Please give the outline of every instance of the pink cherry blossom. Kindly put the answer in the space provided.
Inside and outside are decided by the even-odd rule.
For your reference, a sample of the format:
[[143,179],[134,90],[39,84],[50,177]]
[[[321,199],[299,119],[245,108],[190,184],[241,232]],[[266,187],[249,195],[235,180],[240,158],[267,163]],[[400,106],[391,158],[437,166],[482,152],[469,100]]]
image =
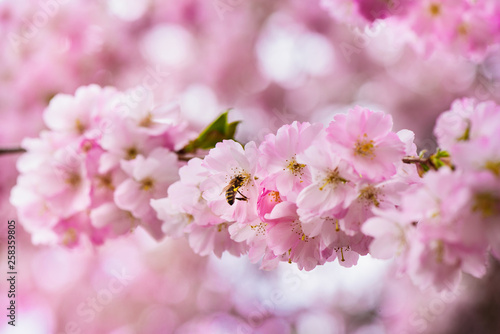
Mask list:
[[123,170],[128,174],[129,178],[121,183],[116,189],[114,195],[114,199],[118,207],[124,210],[129,211],[137,218],[142,220],[144,225],[155,237],[159,238],[162,236],[160,224],[156,217],[156,213],[150,205],[150,200],[164,197],[167,193],[168,186],[178,179],[177,155],[163,148],[157,148],[150,153],[147,158],[140,155],[135,159],[131,161],[123,161],[121,165]]
[[206,201],[201,195],[200,184],[209,176],[208,172],[202,165],[202,160],[198,158],[189,160],[188,164],[180,168],[179,172],[180,180],[174,183],[168,187],[168,197],[152,200],[151,205],[156,211],[159,219],[163,221],[162,230],[170,236],[179,237],[183,234],[185,228],[191,223],[203,226],[214,226],[226,222],[214,214],[208,206]]
[[434,132],[442,149],[449,150],[452,146],[458,142],[476,138],[482,135],[493,135],[498,122],[498,117],[500,117],[500,112],[497,105],[491,101],[480,102],[471,98],[467,98],[454,101],[450,110],[441,114],[437,120]]
[[486,271],[486,251],[481,247],[468,247],[459,243],[455,243],[440,239],[432,239],[425,242],[415,242],[410,248],[410,252],[408,262],[408,273],[414,282],[422,288],[433,286],[440,291],[444,289],[451,290],[455,289],[460,279],[462,271],[466,272],[475,276],[480,277],[484,275]]
[[333,209],[340,210],[348,206],[355,197],[355,182],[359,179],[348,162],[339,158],[339,156],[333,153],[333,146],[326,142],[321,145],[313,145],[297,158],[300,163],[307,161],[311,171],[312,177],[312,183],[301,191],[297,199],[297,205],[300,210],[306,210],[319,213],[319,214]]
[[191,224],[186,228],[186,232],[189,233],[189,244],[196,253],[203,256],[214,253],[219,259],[225,251],[234,256],[239,256],[247,252],[247,247],[246,243],[234,241],[231,237],[228,228],[228,224],[222,223],[221,224],[204,226],[196,224]]
[[107,109],[112,108],[112,103],[113,99],[118,93],[115,88],[109,87],[103,89],[95,84],[90,86],[82,87],[76,90],[75,95],[60,94],[55,96],[51,101],[44,114],[44,121],[51,130],[68,134],[68,135],[79,136],[87,133],[98,126],[100,119],[100,115],[109,112]]
[[368,248],[372,238],[361,233],[350,235],[345,234],[343,231],[339,230],[333,243],[329,245],[326,251],[331,250],[333,251],[332,255],[326,260],[331,262],[337,259],[339,264],[344,267],[351,267],[357,264],[359,257],[368,254]]
[[311,179],[310,173],[306,166],[297,162],[297,155],[302,153],[312,144],[314,139],[320,132],[322,127],[321,124],[313,124],[293,122],[291,125],[285,125],[278,130],[276,135],[272,134],[267,135],[265,141],[259,146],[260,156],[259,163],[268,179],[273,179],[276,184],[277,191],[286,194],[288,199],[293,200],[293,194],[297,195],[302,189],[310,183]]
[[470,190],[470,197],[467,207],[470,211],[466,219],[469,221],[473,221],[476,226],[477,233],[484,238],[486,238],[491,248],[491,253],[498,259],[500,255],[499,246],[500,229],[498,227],[498,218],[500,215],[500,193],[499,180],[498,176],[488,172],[469,173],[467,180]]
[[113,202],[107,202],[92,210],[90,214],[90,219],[93,226],[98,229],[109,229],[106,234],[114,236],[118,236],[133,231],[139,224],[140,220],[136,218],[130,213],[119,208]]
[[345,216],[346,210],[340,212],[336,212],[333,210],[318,214],[313,211],[299,209],[298,211],[302,224],[302,229],[305,235],[309,237],[315,237],[321,239],[324,245],[330,245],[338,239],[339,233],[341,231],[340,224],[340,220]]
[[326,130],[328,139],[337,153],[352,164],[357,173],[361,176],[375,181],[379,181],[393,176],[396,172],[395,164],[400,162],[404,154],[404,148],[403,144],[396,133],[392,132],[392,119],[390,115],[386,115],[381,112],[374,112],[360,107],[356,107],[347,114],[337,114]]
[[321,242],[321,238],[313,237],[308,237],[302,230],[301,223],[296,213],[296,206],[291,203],[278,212],[272,212],[280,218],[274,216],[274,222],[270,224],[267,230],[267,244],[270,250],[278,257],[282,256],[290,262],[294,262],[298,264],[299,269],[311,270],[318,265],[324,264],[329,256],[326,256],[323,251],[324,247]]
[[394,180],[389,180],[377,184],[373,184],[369,182],[360,182],[357,186],[357,196],[356,198],[347,209],[345,214],[340,221],[340,225],[343,231],[349,234],[360,231],[362,225],[369,218],[373,216],[372,211],[374,209],[389,209],[400,205],[401,194],[408,189],[408,184]]
[[362,232],[374,238],[369,247],[371,255],[376,258],[387,259],[396,256],[402,256],[407,252],[409,245],[409,241],[412,237],[412,232],[415,228],[412,224],[412,219],[399,210],[395,209],[387,210],[382,210],[374,208],[374,217],[370,218],[362,225]]
[[455,165],[460,168],[467,171],[488,171],[498,176],[500,175],[500,141],[494,136],[483,136],[477,139],[455,144],[450,150]]
[[161,145],[161,139],[158,137],[150,137],[147,133],[139,131],[137,126],[131,123],[126,119],[115,114],[105,121],[110,123],[106,126],[101,139],[101,146],[106,152],[100,157],[100,172],[105,173],[118,166],[121,160],[130,160],[134,159],[139,155],[147,155],[153,150]]
[[[215,148],[211,150],[204,160],[203,166],[208,170],[209,175],[205,181],[200,186],[203,198],[207,200],[209,206],[216,215],[227,221],[234,221],[245,224],[250,224],[254,222],[258,219],[256,209],[259,191],[258,186],[259,179],[256,176],[258,152],[255,143],[251,142],[244,146],[245,148],[235,141],[226,140],[217,144]],[[226,199],[225,190],[236,176],[243,177],[242,185],[234,196],[245,200],[235,200],[234,204],[230,205]]]

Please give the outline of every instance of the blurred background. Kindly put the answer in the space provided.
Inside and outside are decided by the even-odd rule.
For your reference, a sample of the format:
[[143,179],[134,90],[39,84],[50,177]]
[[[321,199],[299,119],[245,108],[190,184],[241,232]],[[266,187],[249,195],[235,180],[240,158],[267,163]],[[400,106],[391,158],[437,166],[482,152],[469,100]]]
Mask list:
[[[200,130],[224,110],[233,108],[229,118],[243,121],[236,138],[242,142],[262,140],[265,135],[294,120],[329,123],[333,115],[358,104],[392,114],[396,131],[407,127],[416,133],[418,149],[434,150],[436,146],[432,131],[436,117],[457,98],[465,96],[500,101],[500,52],[493,48],[480,62],[441,50],[426,55],[416,51],[406,33],[387,24],[366,27],[340,22],[321,1],[277,0],[54,0],[28,1],[0,0],[0,147],[17,147],[25,137],[36,137],[44,127],[41,113],[56,93],[73,94],[77,87],[93,83],[125,89],[147,85],[157,103],[179,101],[183,114]],[[70,250],[60,247],[35,246],[17,221],[17,245],[18,271],[16,328],[7,325],[4,315],[0,327],[1,333],[103,333],[122,334],[145,333],[345,333],[500,333],[497,315],[500,309],[499,264],[493,261],[488,276],[479,281],[466,276],[458,292],[421,291],[396,273],[391,262],[363,257],[357,266],[348,269],[331,262],[310,272],[299,272],[295,265],[282,264],[273,272],[260,271],[245,258],[196,256],[184,240],[165,240],[159,244],[139,229],[131,236],[110,241],[100,248],[84,247]],[[8,198],[17,176],[15,165],[18,155],[0,156],[0,218],[6,221],[17,218]],[[7,224],[0,224],[0,263],[5,273]],[[0,303],[7,306],[7,281],[2,278]]]

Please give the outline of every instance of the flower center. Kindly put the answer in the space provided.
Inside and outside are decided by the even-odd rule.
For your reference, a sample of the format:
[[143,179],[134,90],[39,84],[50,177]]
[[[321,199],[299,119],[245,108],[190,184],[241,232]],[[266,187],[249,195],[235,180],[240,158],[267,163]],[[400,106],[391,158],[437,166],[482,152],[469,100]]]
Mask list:
[[277,191],[272,191],[267,195],[272,199],[270,200],[278,203],[282,202],[281,198],[280,197],[280,193]]
[[84,153],[85,153],[89,152],[92,148],[93,145],[92,144],[90,141],[86,141],[82,146],[81,148]]
[[369,185],[361,190],[359,195],[358,198],[366,202],[372,202],[374,206],[379,207],[380,203],[377,198],[380,193],[380,190],[376,188],[372,185]]
[[487,161],[485,165],[485,168],[490,171],[496,176],[499,177],[500,175],[500,161]]
[[151,113],[148,113],[146,117],[141,120],[139,124],[140,127],[144,127],[147,128],[151,126],[153,122],[152,121],[152,117]]
[[349,182],[349,181],[341,177],[339,173],[338,168],[336,168],[336,169],[332,171],[330,169],[327,173],[326,177],[323,179],[324,183],[319,189],[319,190],[323,190],[325,186],[329,184],[333,184],[335,186],[340,183],[345,183]]
[[458,141],[468,141],[470,138],[470,133],[471,125],[470,120],[467,120],[467,126],[464,132],[461,136],[456,139]]
[[126,155],[125,159],[128,160],[132,160],[136,158],[139,152],[138,151],[136,147],[131,147],[126,150]]
[[432,15],[430,16],[436,17],[440,15],[441,13],[441,5],[438,3],[431,3],[428,8],[429,12]]
[[70,173],[70,175],[66,178],[65,182],[73,187],[76,187],[80,184],[81,180],[81,176],[77,173]]
[[484,218],[488,218],[492,216],[500,213],[500,198],[490,193],[479,193],[474,196],[474,202],[472,208],[472,212],[480,212]]
[[464,36],[466,36],[468,33],[468,28],[466,24],[464,23],[460,24],[457,28],[457,31],[459,35]]
[[[286,168],[291,171],[291,173],[295,176],[302,175],[302,169],[306,167],[306,165],[297,163],[295,156],[293,156],[288,164]],[[286,160],[287,163],[290,160]]]
[[105,174],[107,175],[98,175],[97,178],[100,187],[109,188],[107,189],[114,190],[114,185],[113,187],[112,179],[110,174]]
[[374,142],[373,140],[369,140],[365,137],[368,135],[364,134],[363,139],[358,139],[356,142],[354,150],[355,154],[358,155],[365,157],[371,157],[371,158],[375,157],[375,152],[374,154],[375,148]]
[[82,135],[85,131],[85,127],[78,118],[77,120],[76,118],[75,123],[75,128],[78,134]]
[[62,238],[62,243],[66,246],[68,246],[74,244],[77,240],[77,231],[73,228],[69,228],[63,233]]
[[153,180],[150,178],[146,178],[141,181],[142,186],[141,189],[145,191],[147,191],[153,188],[154,184]]

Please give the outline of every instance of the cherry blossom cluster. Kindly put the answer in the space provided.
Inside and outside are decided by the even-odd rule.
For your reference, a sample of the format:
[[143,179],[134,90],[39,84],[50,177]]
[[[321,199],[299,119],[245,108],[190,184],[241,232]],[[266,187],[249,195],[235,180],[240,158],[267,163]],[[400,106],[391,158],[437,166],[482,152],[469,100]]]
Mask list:
[[404,193],[400,207],[386,210],[373,209],[377,217],[369,219],[362,228],[363,232],[375,238],[370,246],[370,252],[374,257],[387,258],[397,254],[403,271],[407,272],[415,283],[422,287],[433,286],[439,289],[453,289],[458,284],[462,271],[477,277],[484,275],[486,271],[488,253],[500,259],[500,178],[500,107],[493,102],[479,102],[473,99],[462,99],[454,102],[450,110],[444,113],[438,118],[435,131],[439,146],[447,151],[435,154],[444,158],[425,163],[432,168],[422,177],[422,182]]
[[392,131],[392,119],[390,115],[357,107],[346,114],[337,114],[325,129],[322,124],[294,123],[281,127],[276,134],[269,134],[258,147],[253,141],[243,146],[236,141],[226,140],[217,144],[204,159],[193,159],[180,170],[180,180],[169,187],[167,197],[151,201],[158,214],[158,218],[164,221],[163,230],[167,235],[178,236],[187,233],[190,245],[198,253],[203,255],[213,252],[219,257],[225,251],[237,255],[248,252],[251,262],[261,261],[261,269],[273,269],[280,260],[297,264],[300,269],[311,270],[318,265],[337,259],[341,265],[349,267],[357,263],[359,255],[367,255],[372,237],[362,231],[364,222],[374,216],[372,209],[386,210],[395,208],[400,204],[402,192],[421,181],[416,166],[402,163],[403,157],[417,155],[412,132],[405,130],[396,133]]
[[[11,202],[17,209],[21,222],[36,243],[60,243],[70,247],[78,244],[84,237],[96,245],[141,226],[155,238],[187,236],[191,248],[200,255],[214,254],[220,258],[225,251],[236,256],[248,253],[250,261],[267,270],[275,268],[280,261],[296,263],[300,269],[309,270],[336,259],[342,266],[349,267],[357,263],[359,256],[370,254],[381,259],[396,257],[401,272],[407,273],[418,286],[451,289],[457,286],[462,272],[481,277],[486,271],[488,253],[500,259],[500,179],[500,107],[494,103],[465,99],[455,101],[450,110],[440,116],[434,130],[440,148],[433,155],[417,154],[413,133],[409,130],[393,131],[392,116],[360,107],[353,108],[346,114],[336,114],[328,125],[294,122],[279,128],[275,134],[268,134],[258,146],[253,140],[244,145],[231,139],[238,121],[227,125],[227,112],[197,137],[182,117],[177,104],[157,106],[145,91],[142,99],[130,99],[137,91],[122,93],[113,88],[93,85],[79,88],[74,96],[59,94],[52,99],[44,114],[47,129],[37,138],[24,140],[22,146],[28,151],[17,160],[20,175],[11,195]],[[194,152],[204,147],[213,147],[204,158],[187,158],[186,152]]]
[[415,284],[423,288],[430,286],[440,289],[455,289],[463,272],[479,277],[486,273],[488,253],[500,259],[500,227],[498,223],[500,212],[500,107],[492,102],[478,102],[472,98],[454,101],[451,109],[440,116],[434,129],[440,149],[429,157],[417,156],[413,133],[408,130],[392,132],[392,120],[389,115],[357,107],[344,114],[337,114],[325,129],[321,124],[295,123],[281,127],[276,134],[269,134],[259,146],[252,141],[244,146],[234,141],[227,140],[217,144],[204,159],[194,159],[180,169],[180,180],[169,188],[168,197],[151,201],[166,234],[177,237],[187,233],[190,245],[198,253],[204,255],[214,252],[219,257],[225,250],[236,256],[248,252],[251,262],[261,262],[262,269],[273,269],[279,261],[295,262],[300,269],[311,270],[316,266],[337,259],[340,264],[347,267],[355,265],[360,255],[371,254],[374,258],[386,259],[396,257],[401,272],[408,274]]
[[21,145],[28,151],[19,158],[17,165],[20,172],[17,183],[11,193],[11,203],[17,208],[19,217],[27,231],[31,233],[35,243],[59,243],[69,246],[77,245],[85,235],[93,244],[101,244],[105,239],[128,233],[140,224],[156,239],[162,238],[161,225],[149,203],[150,199],[164,197],[169,185],[178,179],[178,169],[180,165],[177,154],[172,152],[186,144],[191,133],[181,118],[177,104],[156,107],[151,96],[145,90],[122,93],[111,87],[102,88],[96,85],[80,87],[74,95],[58,94],[51,101],[44,113],[44,120],[48,130],[43,131],[38,138],[26,138]]
[[498,22],[500,15],[500,3],[495,0],[483,0],[479,1],[469,0],[464,1],[444,0],[399,0],[391,1],[347,0],[322,0],[323,6],[337,19],[358,26],[364,26],[372,23],[377,20],[383,20],[394,27],[399,26],[405,31],[411,32],[417,45],[421,47],[426,52],[436,49],[448,49],[472,57],[482,57],[489,47],[500,42],[499,38],[500,26]]

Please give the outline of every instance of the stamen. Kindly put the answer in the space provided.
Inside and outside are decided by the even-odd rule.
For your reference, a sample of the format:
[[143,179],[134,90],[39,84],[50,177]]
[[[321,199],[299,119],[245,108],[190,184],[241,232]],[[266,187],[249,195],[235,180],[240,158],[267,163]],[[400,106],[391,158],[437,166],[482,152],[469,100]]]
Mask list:
[[326,177],[324,180],[325,183],[319,188],[319,190],[323,190],[326,185],[331,184],[337,185],[339,183],[347,183],[348,181],[340,176],[338,169],[337,167],[335,170],[331,171],[328,172]]
[[85,127],[78,118],[77,120],[76,118],[75,123],[75,127],[78,133],[79,134],[83,134],[85,131]]
[[152,121],[152,114],[150,113],[148,113],[146,117],[144,119],[143,118],[139,124],[140,127],[144,127],[147,128],[151,126],[153,122]]
[[491,217],[500,213],[500,198],[490,193],[479,193],[474,196],[474,202],[472,208],[472,212],[480,212],[483,218],[487,218]]
[[154,187],[154,181],[150,178],[146,178],[141,181],[142,186],[141,189],[147,191]]
[[438,3],[431,3],[428,9],[431,15],[431,16],[436,17],[440,15],[441,13],[441,5]]
[[73,187],[77,187],[81,182],[81,176],[77,173],[72,172],[68,177],[69,178],[66,178],[65,182]]
[[[301,175],[303,174],[302,169],[306,167],[306,165],[297,163],[295,156],[293,156],[290,161],[288,165],[287,164],[287,169],[291,171],[291,173],[295,176]],[[287,162],[289,161],[287,160],[286,160]]]
[[98,175],[97,177],[98,183],[99,181],[98,186],[100,187],[109,188],[107,189],[113,190],[115,189],[113,185],[111,175],[107,174],[105,175]]
[[500,161],[487,161],[485,165],[485,168],[493,173],[495,176],[500,177]]
[[82,146],[82,151],[85,153],[89,152],[92,148],[92,143],[90,141],[86,141]]
[[466,36],[468,33],[468,28],[466,24],[464,23],[463,23],[459,25],[457,29],[458,34],[462,36]]
[[269,193],[269,197],[270,196],[272,201],[279,203],[282,202],[282,201],[280,197],[280,193],[277,191],[272,191]]
[[457,140],[458,141],[468,141],[470,138],[470,134],[471,124],[470,120],[467,120],[467,126],[462,136],[458,137]]
[[76,242],[77,238],[77,233],[75,229],[73,228],[68,228],[64,233],[62,237],[62,243],[67,246]]
[[435,250],[436,254],[436,262],[438,263],[442,263],[444,258],[444,242],[441,240],[436,240],[434,243]]
[[137,220],[130,211],[126,211],[127,216],[130,222],[130,231],[131,233],[134,232],[134,231],[137,226]]
[[[262,236],[266,235],[267,230],[266,232],[267,223],[262,222],[260,223],[255,225],[251,225],[250,228],[255,231],[256,231],[256,236],[262,235]],[[227,225],[226,223],[226,227],[227,229]]]
[[227,229],[228,225],[227,223],[222,223],[217,225],[218,232],[220,232],[224,229]]
[[139,153],[137,149],[135,147],[131,147],[126,150],[126,155],[125,159],[128,160],[132,160],[136,158]]
[[375,148],[374,142],[373,140],[369,140],[366,138],[368,134],[364,134],[363,139],[358,139],[355,144],[355,148],[354,151],[356,155],[359,155],[365,157],[370,157],[373,159],[375,156],[375,152],[374,154]]
[[380,189],[376,188],[372,185],[370,185],[365,187],[360,191],[360,195],[357,197],[360,199],[369,202],[374,203],[372,204],[377,207],[381,204],[378,200],[378,196],[380,193]]

